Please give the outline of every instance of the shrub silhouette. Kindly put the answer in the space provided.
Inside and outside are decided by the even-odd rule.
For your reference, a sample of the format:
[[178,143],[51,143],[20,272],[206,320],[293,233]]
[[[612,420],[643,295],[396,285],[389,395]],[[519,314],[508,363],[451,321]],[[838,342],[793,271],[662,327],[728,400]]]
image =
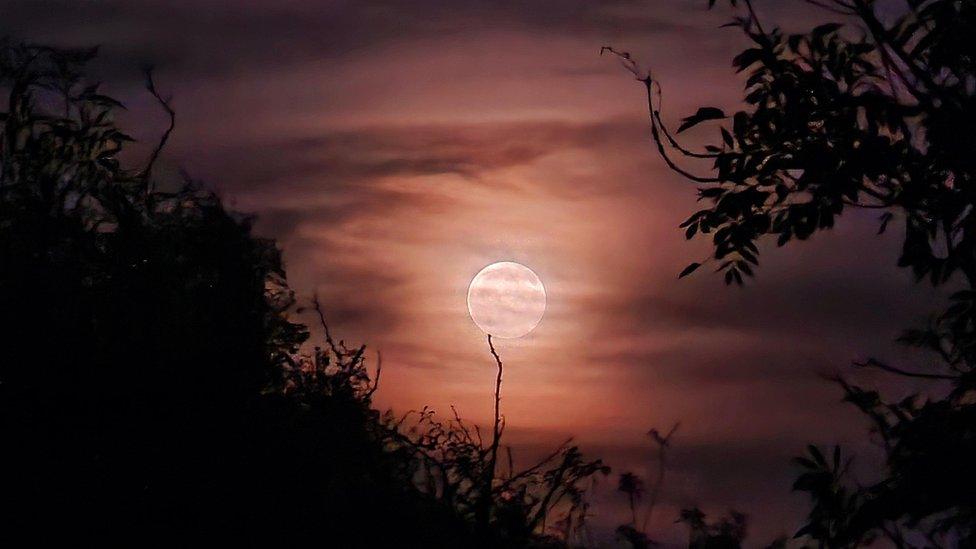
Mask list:
[[[804,469],[793,488],[810,494],[813,504],[808,523],[796,533],[823,547],[854,547],[880,537],[897,547],[914,546],[916,538],[931,547],[976,544],[976,406],[976,354],[976,218],[973,214],[976,179],[976,44],[976,3],[949,0],[910,0],[883,18],[872,0],[811,0],[807,2],[846,19],[847,24],[829,23],[798,35],[764,27],[749,0],[729,1],[744,12],[732,21],[753,43],[732,61],[739,72],[746,72],[745,109],[730,115],[715,107],[703,107],[685,119],[675,133],[664,124],[660,111],[662,86],[628,54],[608,47],[647,89],[652,135],[660,155],[671,169],[699,186],[699,196],[707,205],[683,222],[687,238],[710,237],[714,250],[708,259],[690,264],[679,276],[683,277],[712,261],[728,283],[742,284],[759,264],[759,241],[771,236],[779,247],[832,227],[837,217],[851,208],[879,210],[879,233],[893,221],[903,222],[903,243],[898,265],[935,285],[963,286],[927,328],[907,331],[900,342],[932,351],[937,362],[910,371],[872,359],[855,365],[938,383],[927,396],[915,395],[898,402],[886,402],[879,393],[836,378],[848,401],[868,417],[887,454],[882,481],[861,487],[848,478],[839,448],[829,461],[816,446],[796,462]],[[676,134],[711,120],[731,120],[719,128],[719,138],[699,152],[681,145]],[[712,163],[706,174],[682,166],[683,161]]]

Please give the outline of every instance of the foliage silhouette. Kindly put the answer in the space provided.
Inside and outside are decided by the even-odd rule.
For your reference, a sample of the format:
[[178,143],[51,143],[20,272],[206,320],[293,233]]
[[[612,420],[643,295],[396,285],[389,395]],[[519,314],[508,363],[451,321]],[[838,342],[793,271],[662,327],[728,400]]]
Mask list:
[[618,485],[618,490],[628,496],[628,502],[631,513],[631,525],[636,529],[637,521],[637,507],[644,493],[643,482],[638,476],[630,472],[625,472],[620,475]]
[[397,417],[390,411],[386,413],[384,423],[398,451],[407,453],[412,466],[410,473],[423,493],[457,511],[473,527],[480,544],[492,546],[568,546],[588,543],[586,521],[589,508],[586,493],[600,475],[607,476],[611,469],[600,460],[586,460],[571,438],[540,460],[523,469],[516,469],[511,448],[506,445],[507,467],[499,469],[497,457],[506,423],[499,409],[503,364],[489,336],[488,345],[497,367],[495,390],[495,414],[491,439],[485,440],[478,426],[467,423],[452,406],[453,417],[446,422],[438,419],[434,411],[426,407]]
[[[227,212],[217,197],[189,178],[172,191],[155,190],[150,170],[176,120],[149,77],[147,86],[171,115],[171,125],[145,165],[126,170],[117,158],[131,138],[114,126],[112,113],[123,106],[84,80],[82,71],[96,51],[68,51],[36,46],[5,44],[0,49],[0,78],[10,106],[2,115],[0,202],[0,309],[3,319],[0,398],[8,460],[3,479],[9,499],[18,502],[10,523],[39,537],[68,534],[77,539],[124,539],[155,543],[160,536],[184,539],[191,535],[246,533],[303,539],[347,535],[366,544],[393,542],[402,535],[441,544],[466,537],[463,525],[448,508],[439,514],[391,466],[366,395],[341,365],[354,360],[334,350],[303,360],[296,354],[308,331],[284,315],[294,302],[275,243],[250,236],[250,220]],[[340,364],[338,372],[328,374],[329,391],[319,384],[324,378],[295,373],[310,362]],[[390,530],[367,528],[374,515],[382,515]],[[54,517],[61,528],[48,527]]]
[[169,124],[144,163],[128,169],[118,158],[131,139],[114,124],[114,112],[125,107],[84,79],[84,66],[97,52],[0,43],[0,87],[9,99],[0,116],[0,316],[0,404],[7,461],[2,477],[8,500],[17,502],[8,524],[42,542],[59,537],[144,544],[245,536],[282,543],[341,542],[344,547],[560,546],[584,532],[586,481],[610,470],[599,461],[588,461],[568,442],[536,465],[518,472],[508,448],[508,471],[495,471],[504,423],[498,414],[502,365],[497,353],[496,422],[489,446],[459,416],[440,424],[429,409],[399,417],[372,408],[381,373],[379,355],[374,375],[369,371],[365,347],[350,348],[333,338],[317,298],[310,303],[321,324],[325,344],[303,352],[309,329],[288,319],[291,311],[299,312],[275,242],[251,235],[251,219],[226,211],[218,197],[188,177],[168,190],[153,177],[153,168],[175,127],[176,115],[147,70],[146,88],[169,117]]
[[731,512],[728,517],[724,517],[713,523],[708,522],[704,513],[697,508],[682,510],[679,521],[687,524],[689,528],[689,549],[738,549],[746,536],[746,517],[740,513]]
[[[898,402],[886,402],[878,392],[835,378],[848,400],[868,417],[887,454],[882,480],[863,487],[849,479],[838,448],[830,461],[814,446],[798,463],[804,470],[793,488],[809,493],[813,502],[808,524],[796,533],[822,547],[854,547],[883,536],[894,547],[976,545],[976,479],[971,464],[976,462],[976,354],[976,217],[974,211],[976,128],[976,3],[951,0],[909,0],[882,16],[880,3],[869,0],[806,0],[811,4],[843,19],[798,35],[764,28],[750,0],[729,0],[731,7],[745,10],[728,25],[738,27],[753,44],[732,60],[738,72],[746,72],[745,109],[730,115],[709,106],[684,119],[677,132],[669,131],[660,113],[662,86],[628,54],[606,47],[646,87],[652,135],[660,155],[672,170],[699,185],[699,198],[709,204],[682,223],[687,238],[710,237],[714,250],[708,259],[690,264],[679,276],[684,277],[713,260],[727,284],[742,284],[759,264],[760,240],[774,236],[778,247],[831,228],[839,216],[850,208],[879,210],[879,234],[896,220],[905,226],[899,265],[936,285],[964,286],[927,328],[906,331],[900,342],[932,351],[938,363],[910,371],[872,359],[854,365],[942,384]],[[711,120],[732,120],[719,128],[719,139],[698,152],[680,144],[676,134]],[[679,165],[680,161],[711,162],[712,169],[705,175]]]

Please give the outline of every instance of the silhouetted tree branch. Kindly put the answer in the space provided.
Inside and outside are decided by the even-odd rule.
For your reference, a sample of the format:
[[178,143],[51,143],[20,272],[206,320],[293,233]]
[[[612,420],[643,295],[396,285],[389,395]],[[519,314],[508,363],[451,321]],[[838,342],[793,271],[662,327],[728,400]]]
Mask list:
[[[813,505],[808,524],[797,533],[824,547],[854,547],[884,536],[895,546],[907,546],[910,539],[924,539],[932,546],[972,543],[976,536],[976,477],[967,463],[976,459],[976,258],[976,164],[972,152],[976,146],[976,67],[972,36],[976,34],[976,3],[950,0],[912,0],[879,16],[880,3],[869,0],[806,0],[810,4],[847,18],[843,23],[826,23],[798,35],[763,26],[749,0],[728,0],[727,5],[747,11],[732,21],[752,43],[732,60],[737,71],[746,74],[745,108],[729,116],[715,107],[700,107],[674,134],[665,128],[654,95],[660,96],[660,85],[641,70],[631,55],[606,47],[645,88],[655,146],[668,168],[690,181],[703,184],[697,193],[707,204],[681,224],[687,238],[708,237],[726,284],[739,284],[759,266],[760,240],[772,236],[779,247],[831,228],[847,208],[880,209],[879,234],[895,219],[904,229],[898,266],[911,269],[917,281],[927,279],[935,286],[962,285],[927,328],[907,331],[898,341],[936,354],[935,372],[898,368],[874,359],[854,364],[913,379],[945,382],[939,397],[914,394],[893,403],[836,375],[846,400],[868,417],[883,441],[886,456],[881,481],[862,487],[846,478],[838,447],[831,464],[814,445],[799,462],[805,469],[794,488],[809,493]],[[675,135],[706,121],[729,120],[719,127],[719,139],[704,148],[714,156],[710,176],[692,174],[675,164],[673,150],[688,158],[704,158],[678,143]],[[711,530],[702,513],[689,509],[684,518],[703,541]],[[691,263],[679,276],[690,274],[707,261]]]
[[914,372],[908,371],[892,366],[883,363],[874,359],[869,359],[864,362],[853,362],[853,365],[860,368],[865,368],[872,367],[880,369],[884,371],[906,377],[925,379],[942,380],[957,380],[959,376],[955,375],[935,374],[920,372]]
[[167,114],[169,119],[169,125],[162,135],[158,143],[152,152],[146,165],[141,172],[140,177],[149,182],[154,165],[165,146],[171,134],[175,127],[175,118],[176,114],[169,104],[168,100],[163,99],[156,89],[155,83],[153,78],[152,67],[148,67],[144,71],[147,89],[150,93],[157,101]]

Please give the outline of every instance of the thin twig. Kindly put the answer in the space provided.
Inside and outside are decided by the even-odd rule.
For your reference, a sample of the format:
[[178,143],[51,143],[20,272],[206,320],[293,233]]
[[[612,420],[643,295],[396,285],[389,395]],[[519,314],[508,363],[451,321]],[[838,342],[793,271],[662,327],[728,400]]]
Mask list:
[[[618,58],[626,70],[645,86],[646,90],[648,110],[651,126],[652,136],[660,156],[671,170],[692,181],[700,183],[719,183],[724,180],[718,178],[697,176],[679,167],[667,153],[665,142],[662,138],[658,120],[660,116],[659,109],[654,106],[654,84],[658,89],[658,96],[662,95],[660,84],[653,80],[649,73],[644,75],[636,61],[632,57],[629,52],[619,51],[610,46],[603,46],[600,53],[608,52]],[[695,156],[681,147],[675,146],[679,151],[689,156]],[[664,127],[663,122],[660,126]]]
[[377,351],[377,363],[373,383],[367,393],[367,398],[371,397],[375,393],[379,386],[380,378],[382,370],[382,356],[380,351]]
[[493,480],[495,466],[497,458],[497,452],[500,441],[501,432],[500,429],[501,422],[500,409],[500,390],[502,381],[503,369],[503,364],[498,354],[493,345],[492,337],[489,333],[487,339],[490,351],[495,360],[497,367],[497,373],[495,387],[494,414],[494,425],[492,442],[490,450],[489,475],[490,479]]
[[312,302],[313,307],[317,314],[320,324],[323,329],[326,341],[330,347],[330,348],[337,359],[345,354],[340,351],[340,350],[332,337],[319,301],[318,295],[317,294],[313,296]]
[[537,471],[560,455],[564,453],[569,446],[573,442],[573,438],[569,438],[564,442],[554,451],[531,467],[528,468],[514,475],[507,481],[506,486],[515,481],[529,476]]
[[912,372],[888,365],[880,362],[872,358],[864,362],[853,362],[854,366],[863,368],[870,367],[874,367],[888,372],[907,377],[927,379],[954,380],[958,379],[958,376],[943,374],[932,374],[920,372]]
[[760,34],[765,36],[766,33],[753,7],[751,0],[745,0],[745,3],[750,16],[751,21],[755,24],[757,30]]
[[670,440],[680,426],[680,422],[676,422],[666,436],[661,437],[656,429],[651,429],[648,434],[659,445],[659,459],[658,476],[651,490],[646,514],[642,524],[642,531],[646,534],[648,526],[650,522],[661,492],[663,488],[666,470],[666,458],[667,450],[670,446]]
[[175,112],[169,104],[168,100],[163,99],[156,89],[152,74],[152,67],[145,69],[146,83],[146,88],[159,103],[167,113],[169,118],[169,126],[161,137],[159,142],[153,151],[145,167],[140,174],[139,177],[148,182],[154,165],[166,144],[175,126]]
[[489,333],[487,339],[490,352],[496,362],[497,370],[495,388],[494,419],[491,444],[487,453],[488,462],[483,472],[483,478],[476,513],[476,524],[482,535],[487,535],[493,504],[493,488],[497,458],[497,453],[501,436],[500,393],[503,371],[503,364],[493,344],[492,337]]
[[670,169],[690,180],[700,183],[719,183],[724,181],[721,178],[697,176],[685,170],[677,165],[668,155],[664,146],[664,142],[661,138],[657,119],[659,116],[659,111],[653,106],[653,85],[656,83],[660,91],[660,86],[648,76],[642,82],[646,88],[648,106],[651,123],[652,136],[654,140],[661,157],[666,163]]
[[839,15],[851,16],[857,14],[853,11],[853,7],[842,2],[836,2],[834,3],[846,7],[847,11],[843,9],[832,6],[819,0],[804,0],[808,3],[819,7],[823,9]]

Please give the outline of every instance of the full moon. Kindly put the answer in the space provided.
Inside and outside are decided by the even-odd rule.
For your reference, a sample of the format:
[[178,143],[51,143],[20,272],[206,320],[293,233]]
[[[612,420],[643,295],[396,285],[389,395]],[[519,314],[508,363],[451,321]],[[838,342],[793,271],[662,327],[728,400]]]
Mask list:
[[470,284],[467,295],[467,303],[471,317],[481,330],[492,336],[504,338],[517,338],[527,335],[537,326],[545,313],[547,300],[545,289],[539,277],[528,267],[514,262],[499,262],[487,266],[474,277]]

